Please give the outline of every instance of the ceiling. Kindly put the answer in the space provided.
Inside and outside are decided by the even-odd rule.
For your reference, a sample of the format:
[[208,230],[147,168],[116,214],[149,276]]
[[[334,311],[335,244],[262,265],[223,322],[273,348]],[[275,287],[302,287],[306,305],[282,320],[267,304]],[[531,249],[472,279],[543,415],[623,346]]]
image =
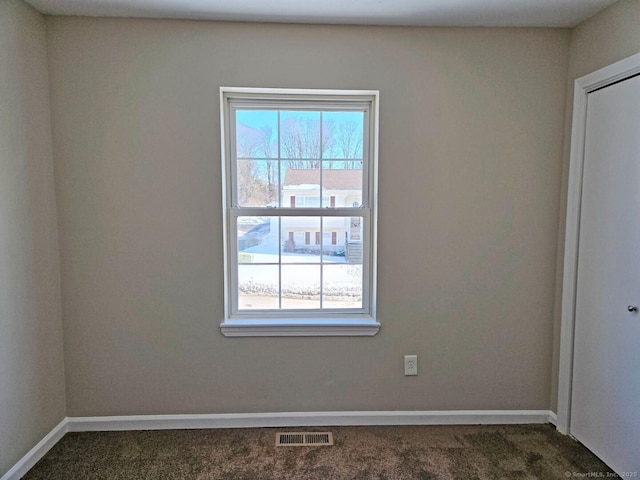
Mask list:
[[166,18],[299,23],[385,25],[428,26],[544,27],[572,27],[612,4],[617,0],[26,0],[43,14],[61,15]]

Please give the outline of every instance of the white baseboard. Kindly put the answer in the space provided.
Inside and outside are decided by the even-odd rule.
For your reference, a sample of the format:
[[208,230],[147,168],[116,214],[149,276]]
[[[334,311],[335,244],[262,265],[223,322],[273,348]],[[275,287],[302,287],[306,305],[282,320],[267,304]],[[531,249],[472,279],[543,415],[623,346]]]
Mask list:
[[65,418],[35,446],[7,472],[0,478],[0,480],[20,480],[64,435],[68,432],[67,423],[67,419]]
[[557,414],[552,411],[549,411],[549,413],[548,422],[557,427]]
[[67,432],[184,429],[230,428],[283,427],[413,425],[485,425],[508,424],[531,424],[556,423],[556,414],[548,410],[453,410],[451,411],[370,411],[255,413],[158,415],[82,417],[67,417],[48,434],[15,465],[0,480],[20,480]]
[[222,428],[336,426],[399,425],[461,425],[549,423],[551,411],[545,410],[531,410],[517,411],[502,410],[498,411],[421,411],[299,412],[234,414],[168,415],[119,416],[99,417],[71,417],[67,418],[69,431],[101,431]]

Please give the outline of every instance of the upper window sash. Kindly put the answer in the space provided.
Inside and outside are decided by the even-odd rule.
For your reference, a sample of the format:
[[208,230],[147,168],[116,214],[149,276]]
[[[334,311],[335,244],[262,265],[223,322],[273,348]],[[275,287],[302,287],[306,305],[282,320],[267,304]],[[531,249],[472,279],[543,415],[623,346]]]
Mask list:
[[[238,157],[237,150],[236,113],[240,110],[306,111],[321,112],[363,112],[362,158],[355,159],[347,158],[323,157],[322,146],[320,146],[319,156],[299,159],[303,161],[336,162],[362,161],[361,204],[358,208],[369,208],[372,202],[372,177],[369,164],[373,146],[370,123],[372,100],[351,99],[347,96],[344,100],[328,102],[321,100],[302,99],[298,100],[284,99],[276,101],[272,100],[265,102],[230,96],[224,106],[229,109],[228,114],[223,120],[227,133],[225,140],[226,159],[226,170],[231,174],[226,193],[227,197],[227,206],[235,208],[254,208],[240,205],[238,198],[238,162],[254,159],[252,157]],[[298,159],[283,157],[279,148],[280,141],[279,134],[280,129],[278,124],[277,140],[278,146],[278,154],[272,157],[255,159],[266,162],[279,162],[284,163],[294,161]],[[279,209],[292,208],[284,205],[281,184],[278,193],[278,206],[260,207],[259,208]],[[326,210],[327,207],[321,205],[317,207],[306,207]],[[280,168],[278,170],[279,182],[283,181]],[[320,168],[319,173],[321,178],[326,168]]]

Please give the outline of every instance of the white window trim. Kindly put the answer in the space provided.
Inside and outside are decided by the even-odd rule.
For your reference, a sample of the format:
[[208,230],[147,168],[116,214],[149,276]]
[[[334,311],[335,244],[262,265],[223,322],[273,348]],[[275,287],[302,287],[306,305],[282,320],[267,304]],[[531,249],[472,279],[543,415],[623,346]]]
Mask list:
[[[377,255],[377,208],[378,186],[377,174],[379,119],[379,92],[370,90],[321,90],[299,89],[272,89],[221,87],[220,94],[223,215],[224,255],[224,318],[220,326],[223,334],[230,337],[241,336],[373,336],[379,331],[380,325],[376,319]],[[371,240],[363,256],[368,262],[362,265],[368,273],[369,287],[363,294],[363,310],[329,312],[277,312],[266,314],[232,314],[231,309],[231,269],[235,256],[229,246],[235,237],[230,221],[233,217],[231,193],[227,185],[231,158],[228,136],[231,129],[229,123],[229,99],[272,99],[276,102],[283,100],[365,101],[370,103],[369,132],[368,182],[363,187],[363,202],[365,189],[370,202],[368,214],[363,214],[363,228],[370,228]],[[294,215],[304,215],[304,209],[296,209]]]

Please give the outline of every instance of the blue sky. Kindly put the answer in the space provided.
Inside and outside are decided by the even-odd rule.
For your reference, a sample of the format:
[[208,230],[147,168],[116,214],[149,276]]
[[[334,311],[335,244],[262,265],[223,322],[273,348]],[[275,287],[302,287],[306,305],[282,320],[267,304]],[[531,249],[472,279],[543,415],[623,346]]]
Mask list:
[[[277,123],[277,110],[236,110],[236,118],[238,123],[242,123],[252,128],[261,128],[265,126],[271,127],[273,132],[276,133]],[[323,117],[325,121],[331,120],[338,125],[343,122],[352,121],[357,122],[359,126],[363,126],[364,112],[323,112]],[[320,111],[287,111],[281,110],[281,120],[294,117],[320,119]]]
[[[271,152],[268,158],[277,158],[280,151],[281,158],[289,158],[293,151],[298,151],[298,144],[291,142],[291,136],[287,136],[283,133],[294,124],[302,126],[302,145],[305,145],[304,138],[311,140],[307,148],[302,147],[303,158],[320,158],[320,151],[315,152],[321,134],[325,137],[322,145],[326,150],[322,152],[322,158],[334,158],[338,159],[355,158],[362,158],[365,114],[363,111],[340,111],[253,109],[237,109],[236,116],[238,151],[244,151],[256,141],[261,144],[257,138],[265,131],[270,132],[271,136],[269,143]],[[264,154],[260,147],[252,153],[259,158],[264,158]],[[278,119],[280,123],[280,137],[284,143],[278,149]],[[323,128],[321,133],[320,122],[321,116]],[[292,124],[289,120],[301,120]],[[240,128],[241,125],[249,128]],[[314,133],[313,128],[318,128]]]

